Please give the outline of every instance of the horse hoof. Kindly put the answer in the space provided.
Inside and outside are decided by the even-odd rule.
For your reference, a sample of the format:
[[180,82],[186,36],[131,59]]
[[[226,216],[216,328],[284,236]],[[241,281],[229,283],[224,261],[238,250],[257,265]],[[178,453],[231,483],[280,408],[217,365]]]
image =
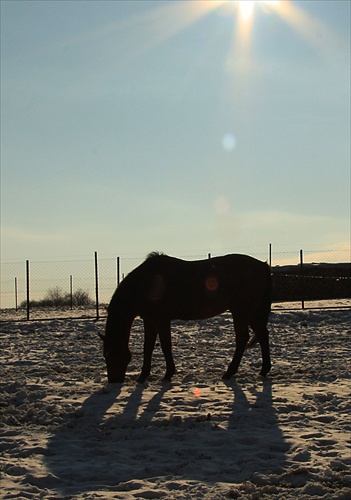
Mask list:
[[168,374],[166,373],[162,380],[162,382],[171,382],[172,376],[173,376],[173,372],[172,374]]
[[262,369],[261,368],[260,374],[262,377],[266,377],[267,375],[270,371],[271,367],[266,368]]

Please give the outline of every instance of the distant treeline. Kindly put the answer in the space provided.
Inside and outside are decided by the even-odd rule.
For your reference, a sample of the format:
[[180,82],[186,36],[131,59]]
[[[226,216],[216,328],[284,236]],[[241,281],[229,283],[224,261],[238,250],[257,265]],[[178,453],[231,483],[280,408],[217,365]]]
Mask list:
[[291,266],[278,266],[272,267],[273,281],[273,301],[277,302],[284,301],[315,300],[326,300],[347,298],[351,298],[351,263],[331,264],[322,264],[307,264]]

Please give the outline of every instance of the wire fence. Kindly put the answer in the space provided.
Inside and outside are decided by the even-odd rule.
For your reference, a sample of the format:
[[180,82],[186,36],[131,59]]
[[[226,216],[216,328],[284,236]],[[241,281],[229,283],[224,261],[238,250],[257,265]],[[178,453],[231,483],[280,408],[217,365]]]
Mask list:
[[[0,321],[6,321],[39,318],[39,309],[41,319],[48,319],[65,313],[67,317],[78,318],[98,318],[106,316],[106,307],[115,289],[123,278],[143,261],[146,257],[99,258],[96,251],[90,259],[82,260],[6,262],[1,264]],[[270,264],[273,278],[273,303],[279,303],[279,308],[297,308],[328,307],[319,301],[343,299],[342,306],[351,307],[351,278],[350,249],[330,250],[284,251],[274,250],[270,244],[265,251],[260,248],[244,252]],[[209,254],[178,256],[187,260],[197,260],[216,256]]]

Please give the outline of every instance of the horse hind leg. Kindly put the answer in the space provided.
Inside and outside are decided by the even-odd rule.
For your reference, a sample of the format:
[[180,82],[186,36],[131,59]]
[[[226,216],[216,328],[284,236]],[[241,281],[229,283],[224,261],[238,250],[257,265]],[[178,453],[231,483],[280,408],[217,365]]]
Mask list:
[[144,319],[144,356],[142,369],[140,374],[136,381],[143,384],[150,374],[151,369],[151,365],[152,355],[156,341],[157,335],[157,330],[154,322],[150,321]]
[[239,367],[242,356],[245,350],[247,344],[249,340],[249,336],[248,323],[246,319],[237,317],[234,316],[234,327],[235,331],[236,343],[233,359],[229,365],[227,370],[224,374],[222,378],[226,380],[230,379],[237,371]]
[[262,365],[260,375],[265,377],[271,369],[270,351],[269,340],[269,332],[266,325],[267,322],[264,320],[256,318],[249,322],[252,329],[261,347],[262,359]]
[[171,330],[171,326],[170,321],[166,321],[162,326],[159,331],[160,342],[163,353],[165,357],[166,365],[166,372],[164,378],[163,376],[163,381],[170,381],[176,370],[174,362],[172,353]]

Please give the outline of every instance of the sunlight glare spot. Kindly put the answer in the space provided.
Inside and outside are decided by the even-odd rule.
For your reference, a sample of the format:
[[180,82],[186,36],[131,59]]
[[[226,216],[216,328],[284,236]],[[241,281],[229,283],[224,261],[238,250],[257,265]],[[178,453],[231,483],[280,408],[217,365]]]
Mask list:
[[215,200],[214,205],[215,211],[220,215],[224,215],[229,213],[230,207],[229,201],[227,197],[223,196],[220,196]]
[[263,8],[267,6],[275,7],[279,5],[280,0],[236,0],[235,2],[239,9],[242,18],[244,22],[249,21],[253,16],[255,5],[259,5]]
[[246,21],[252,17],[254,6],[254,1],[248,0],[242,0],[239,2],[239,6],[242,18]]
[[222,140],[222,145],[224,149],[225,150],[229,152],[233,150],[236,146],[236,139],[233,134],[228,133],[226,134],[225,134]]

